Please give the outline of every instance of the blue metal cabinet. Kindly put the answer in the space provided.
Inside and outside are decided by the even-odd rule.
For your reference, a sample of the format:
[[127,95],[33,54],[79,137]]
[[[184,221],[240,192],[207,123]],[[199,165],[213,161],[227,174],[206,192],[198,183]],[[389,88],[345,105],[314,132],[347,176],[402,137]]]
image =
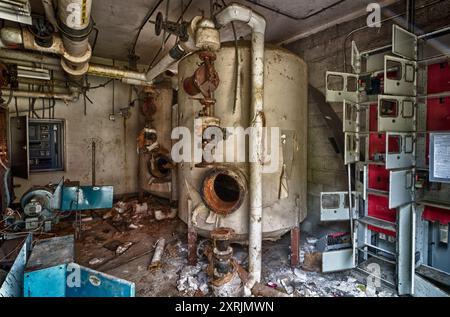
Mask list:
[[64,186],[62,190],[62,194],[61,211],[78,211],[94,209],[108,209],[112,208],[113,196],[113,186],[99,186],[95,187],[89,186]]
[[24,285],[24,297],[134,297],[135,293],[135,284],[79,265],[74,262],[74,240],[73,236],[64,236],[38,241],[33,250],[25,270]]

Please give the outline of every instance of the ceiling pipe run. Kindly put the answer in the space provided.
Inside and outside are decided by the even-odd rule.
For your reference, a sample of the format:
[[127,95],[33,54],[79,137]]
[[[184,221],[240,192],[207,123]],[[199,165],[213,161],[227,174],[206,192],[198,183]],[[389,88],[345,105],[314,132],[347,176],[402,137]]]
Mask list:
[[264,62],[265,36],[266,22],[264,17],[256,13],[249,8],[238,4],[231,4],[224,9],[215,16],[217,24],[222,27],[234,21],[240,21],[245,23],[252,28],[252,40],[251,53],[252,57],[251,72],[252,89],[251,94],[252,98],[251,103],[253,119],[252,121],[253,134],[250,140],[250,147],[249,152],[252,158],[250,165],[250,200],[249,223],[249,277],[244,288],[247,296],[251,296],[251,290],[255,284],[261,282],[262,250],[262,223],[263,211],[262,204],[263,142],[263,134],[262,130],[263,126],[264,96]]
[[[142,72],[138,72],[120,69],[120,68],[97,64],[90,63],[87,73],[92,76],[117,79],[122,81],[122,83],[139,86],[149,86],[153,84],[146,79],[146,73]],[[54,70],[62,70],[60,59],[41,54],[37,54],[29,52],[19,51],[8,49],[0,49],[0,59],[5,60],[12,61],[16,60],[18,65],[19,63],[24,62],[40,64],[44,68]]]
[[132,85],[141,86],[151,86],[152,82],[148,80],[146,74],[144,73],[120,69],[119,68],[102,65],[94,64],[90,64],[87,73],[94,76],[110,78],[121,80],[123,83]]
[[51,23],[54,28],[54,30],[58,30],[58,25],[52,0],[42,0],[42,4],[44,8],[46,19]]
[[12,49],[23,48],[28,50],[37,51],[44,53],[56,54],[57,55],[62,55],[66,54],[63,44],[62,39],[58,36],[53,36],[53,42],[51,46],[47,47],[40,46],[35,42],[34,35],[26,29],[22,29],[11,27],[5,27],[0,30],[0,48],[8,48]]
[[[78,100],[80,94],[78,90],[74,90],[70,93],[60,93],[44,92],[40,92],[22,91],[18,90],[20,91],[12,91],[13,96],[13,97],[22,98],[39,98],[56,99],[61,100],[65,102],[74,102]],[[8,96],[11,92],[11,91],[2,89],[1,91],[3,95]]]
[[167,54],[155,65],[149,70],[145,76],[146,81],[150,82],[156,78],[156,77],[164,72],[174,64],[183,58],[186,54],[186,49],[177,43],[175,46],[171,48]]

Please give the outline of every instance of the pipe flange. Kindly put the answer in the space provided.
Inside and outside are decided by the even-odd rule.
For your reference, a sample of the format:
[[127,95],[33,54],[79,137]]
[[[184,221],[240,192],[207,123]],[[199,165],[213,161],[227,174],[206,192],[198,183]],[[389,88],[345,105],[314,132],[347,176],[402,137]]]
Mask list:
[[228,259],[233,253],[233,249],[230,245],[225,251],[220,251],[219,249],[215,248],[213,250],[214,255],[219,259]]
[[238,270],[237,271],[237,266],[235,262],[231,260],[231,264],[232,270],[228,273],[221,277],[217,277],[213,279],[212,278],[211,284],[215,287],[220,287],[230,282],[236,275]]
[[89,62],[92,56],[92,49],[90,45],[91,44],[88,44],[88,48],[85,54],[81,56],[75,56],[71,55],[65,51],[63,57],[66,60],[70,63],[75,64],[81,64]]
[[71,75],[76,76],[81,76],[87,73],[89,68],[89,63],[87,63],[87,62],[81,65],[77,65],[77,67],[74,67],[70,65],[68,65],[64,59],[61,59],[61,66],[65,72]]
[[212,231],[210,235],[213,240],[229,240],[233,237],[235,233],[233,229],[232,228],[228,228],[222,227],[220,228],[218,228]]
[[58,26],[62,34],[69,39],[73,41],[78,42],[82,41],[89,37],[89,36],[94,28],[94,26],[92,18],[91,18],[87,27],[83,29],[74,29],[68,26],[64,23],[58,18]]

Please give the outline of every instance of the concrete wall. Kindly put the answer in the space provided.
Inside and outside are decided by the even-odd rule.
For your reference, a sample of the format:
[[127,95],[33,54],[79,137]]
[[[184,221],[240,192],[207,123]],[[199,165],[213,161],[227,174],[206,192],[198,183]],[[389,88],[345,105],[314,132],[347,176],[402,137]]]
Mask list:
[[[308,217],[302,227],[305,232],[317,231],[321,229],[344,229],[346,228],[335,224],[330,228],[330,224],[320,223],[320,192],[325,191],[338,191],[347,190],[347,175],[340,154],[336,154],[328,139],[332,135],[318,109],[317,105],[309,97],[308,162]],[[309,84],[325,93],[325,74],[327,70],[334,71],[344,71],[343,61],[344,57],[343,43],[348,34],[353,30],[366,25],[366,16],[349,22],[337,25],[321,32],[287,45],[288,49],[300,55],[308,63]],[[382,23],[382,28],[372,28],[356,33],[347,40],[346,52],[348,64],[350,61],[350,53],[351,41],[355,40],[360,51],[376,48],[391,43],[392,22]],[[450,14],[450,1],[447,0],[417,12],[416,22],[418,27],[417,31],[422,30],[426,32],[448,25]],[[403,0],[399,3],[382,10],[382,16],[401,13],[405,11]],[[342,104],[333,104],[334,109],[342,119]],[[394,20],[396,24],[404,25],[405,17]],[[431,1],[416,1],[416,7],[420,6]],[[346,72],[352,71],[348,65]]]
[[[93,104],[87,103],[87,116],[84,115],[84,102],[81,95],[78,102],[66,104],[58,101],[55,110],[55,118],[66,120],[66,130],[65,172],[48,172],[30,173],[30,180],[15,178],[14,183],[21,186],[15,189],[16,196],[20,198],[22,194],[32,186],[37,185],[44,185],[50,182],[58,182],[63,176],[73,181],[80,181],[82,185],[91,185],[92,158],[91,144],[94,139],[96,143],[96,184],[101,185],[114,185],[114,194],[120,194],[137,192],[137,162],[136,139],[139,131],[142,127],[139,123],[142,119],[137,105],[131,109],[131,117],[125,121],[118,113],[121,108],[128,107],[129,87],[116,81],[115,88],[115,121],[109,121],[109,115],[112,111],[112,83],[105,87],[94,90],[87,93]],[[105,82],[106,79],[90,78],[91,87]],[[23,110],[28,109],[28,101],[19,99],[19,110]],[[15,115],[13,103],[10,107],[10,115]],[[36,107],[41,107],[41,102],[37,101]],[[27,110],[22,115],[29,114]],[[132,98],[136,98],[135,93]]]

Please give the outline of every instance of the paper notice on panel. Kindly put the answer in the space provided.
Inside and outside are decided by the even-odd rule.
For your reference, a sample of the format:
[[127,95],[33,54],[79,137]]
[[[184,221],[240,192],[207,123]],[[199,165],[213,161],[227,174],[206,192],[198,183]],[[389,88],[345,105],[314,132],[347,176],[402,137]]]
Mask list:
[[435,134],[434,137],[434,149],[433,154],[434,162],[434,168],[433,177],[443,179],[450,179],[450,134]]

